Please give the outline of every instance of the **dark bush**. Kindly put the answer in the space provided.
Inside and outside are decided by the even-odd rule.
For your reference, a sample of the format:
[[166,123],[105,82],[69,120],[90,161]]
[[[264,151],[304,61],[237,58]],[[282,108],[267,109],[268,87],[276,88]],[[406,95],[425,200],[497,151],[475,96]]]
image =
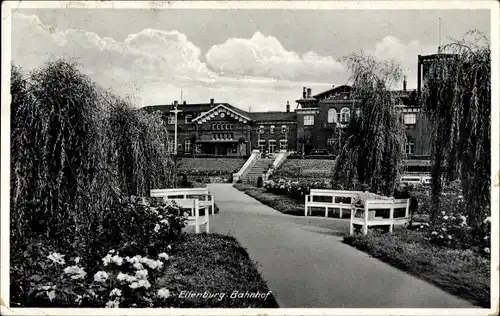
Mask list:
[[256,184],[258,188],[262,187],[263,183],[263,180],[261,176],[260,175],[257,179],[257,183]]

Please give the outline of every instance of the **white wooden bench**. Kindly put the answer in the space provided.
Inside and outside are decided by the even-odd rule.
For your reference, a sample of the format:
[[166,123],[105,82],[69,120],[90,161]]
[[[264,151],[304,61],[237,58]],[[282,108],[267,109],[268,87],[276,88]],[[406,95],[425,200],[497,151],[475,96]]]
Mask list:
[[208,208],[208,206],[200,206],[200,201],[197,199],[168,199],[164,197],[165,202],[169,205],[176,205],[182,209],[189,209],[191,214],[187,217],[188,221],[188,226],[195,226],[195,233],[200,233],[200,226],[205,225],[205,229],[206,233],[209,233],[209,213],[205,209],[205,214],[202,220],[199,213],[200,208]]
[[403,225],[408,224],[410,220],[409,209],[409,199],[389,199],[387,200],[368,200],[364,201],[364,207],[358,207],[354,206],[351,213],[350,232],[351,236],[354,232],[354,225],[358,225],[362,226],[362,233],[366,236],[369,226],[389,226],[389,232],[392,232],[395,225]]
[[[325,209],[325,217],[328,217],[328,208],[338,208],[340,213],[339,215],[342,219],[343,210],[347,210],[351,211],[353,202],[355,197],[362,192],[360,191],[329,190],[326,189],[311,189],[310,194],[305,196],[305,217],[312,213],[310,209],[312,207],[317,207]],[[317,201],[317,198],[320,198],[327,201]],[[339,201],[340,199],[344,199],[348,201]]]
[[151,190],[150,197],[161,197],[171,199],[189,199],[196,198],[199,200],[201,208],[210,207],[212,216],[214,214],[215,210],[214,200],[213,195],[209,192],[207,188],[177,188],[173,189],[157,189]]

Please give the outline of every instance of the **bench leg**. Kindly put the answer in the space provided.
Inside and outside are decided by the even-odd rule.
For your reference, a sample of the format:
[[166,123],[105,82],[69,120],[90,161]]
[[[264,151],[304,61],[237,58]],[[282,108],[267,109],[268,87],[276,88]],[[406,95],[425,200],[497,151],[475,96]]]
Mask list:
[[393,231],[393,224],[390,224],[389,227],[389,232],[392,233]]
[[368,225],[366,224],[364,224],[362,230],[364,235],[367,235],[368,231]]
[[303,216],[307,217],[308,215],[308,207],[306,202],[305,207],[305,215]]
[[328,207],[325,207],[325,217],[328,217]]
[[339,210],[340,211],[339,218],[341,218],[342,220],[343,216],[343,212],[341,207]]
[[350,227],[350,235],[353,235],[354,233],[354,226],[351,220]]

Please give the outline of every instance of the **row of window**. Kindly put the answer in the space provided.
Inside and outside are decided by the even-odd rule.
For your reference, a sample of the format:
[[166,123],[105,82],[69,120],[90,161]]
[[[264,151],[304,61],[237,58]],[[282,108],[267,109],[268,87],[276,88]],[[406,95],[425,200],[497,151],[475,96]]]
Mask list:
[[[330,108],[328,111],[328,118],[327,122],[330,123],[336,123],[340,121],[340,122],[345,123],[349,122],[350,118],[350,109],[348,108],[342,108],[339,114],[336,110],[335,108]],[[315,124],[314,123],[314,118],[313,121],[311,125]],[[306,125],[305,122],[304,120],[304,125]]]
[[[167,120],[167,124],[175,124],[175,115],[169,115]],[[185,115],[184,120],[185,123],[187,124],[192,122],[192,115]]]
[[[272,153],[276,151],[277,147],[276,143],[277,143],[275,139],[271,139],[269,140],[268,141],[268,151]],[[288,140],[286,139],[281,139],[279,142],[279,150],[288,150]],[[258,146],[260,151],[263,152],[266,150],[266,140],[259,140],[258,142]]]
[[[287,126],[286,125],[282,125],[281,129],[281,133],[284,134],[288,132]],[[259,134],[264,134],[265,130],[265,126],[264,125],[260,125],[259,128]],[[271,125],[270,128],[270,134],[274,134],[276,129],[275,125]]]
[[234,134],[232,133],[212,133],[212,139],[215,140],[233,140]]
[[215,123],[213,124],[212,125],[212,130],[232,130],[234,129],[234,125],[233,124]]
[[[345,123],[349,122],[350,118],[350,108],[342,108],[339,114],[334,107],[328,110],[328,116],[327,123],[335,123],[339,122]],[[234,124],[215,123],[211,125],[213,130],[234,130]],[[407,125],[416,125],[416,114],[409,113],[404,115],[404,123]],[[314,125],[314,115],[304,115],[304,125],[309,126]],[[169,115],[167,123],[170,124],[175,124],[175,115]],[[192,115],[186,115],[184,119],[186,124],[192,122]],[[273,134],[275,129],[275,125],[271,125],[270,129],[270,133]],[[264,133],[264,126],[261,125],[259,131],[260,133]],[[284,124],[282,127],[282,133],[285,133],[286,126]]]

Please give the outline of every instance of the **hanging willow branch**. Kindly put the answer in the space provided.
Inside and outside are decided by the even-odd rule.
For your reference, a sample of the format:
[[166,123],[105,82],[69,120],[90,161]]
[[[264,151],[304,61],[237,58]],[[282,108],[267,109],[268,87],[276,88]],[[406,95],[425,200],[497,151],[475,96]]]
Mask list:
[[[422,91],[422,103],[432,123],[433,129],[432,133],[433,149],[432,153],[433,163],[432,182],[433,210],[430,218],[435,218],[440,210],[440,196],[442,188],[442,178],[447,182],[460,179],[465,199],[469,225],[477,227],[489,213],[490,207],[490,163],[491,75],[490,46],[488,40],[480,33],[476,31],[470,31],[465,35],[463,40],[457,41],[442,47],[449,55],[441,55],[430,65],[427,79]],[[447,172],[442,176],[441,171],[444,164]],[[466,36],[473,36],[473,40],[466,40]]]
[[[368,184],[372,191],[388,195],[392,195],[397,184],[401,170],[403,155],[402,150],[405,140],[405,128],[401,117],[396,108],[397,99],[389,89],[401,79],[401,69],[395,62],[378,62],[372,57],[357,54],[353,54],[343,59],[352,73],[352,85],[351,96],[356,102],[355,107],[360,109],[360,115],[351,115],[351,121],[347,130],[347,139],[335,163],[332,182],[335,187],[342,189],[358,189],[363,184]],[[350,113],[354,114],[354,103]]]

